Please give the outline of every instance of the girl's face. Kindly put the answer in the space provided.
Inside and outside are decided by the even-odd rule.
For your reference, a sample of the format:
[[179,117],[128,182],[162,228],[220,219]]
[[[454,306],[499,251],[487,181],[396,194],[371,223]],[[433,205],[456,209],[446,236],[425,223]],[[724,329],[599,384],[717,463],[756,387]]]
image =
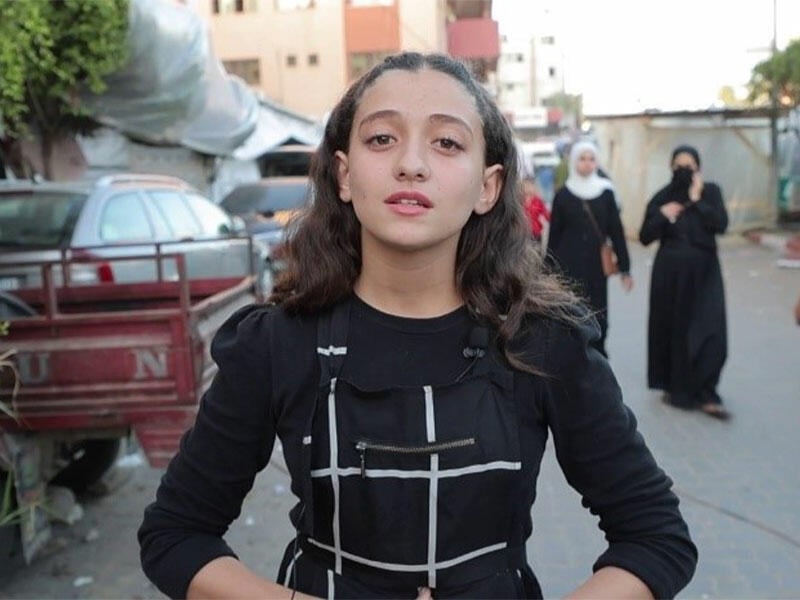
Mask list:
[[576,167],[576,172],[583,177],[588,177],[596,170],[596,159],[594,153],[590,151],[583,151],[578,157]]
[[681,167],[689,168],[693,171],[697,171],[698,167],[697,163],[694,158],[690,153],[685,152],[681,152],[675,156],[672,162],[672,167],[673,171]]
[[485,146],[480,117],[473,98],[456,79],[435,70],[423,69],[419,71],[391,70],[383,74],[364,92],[355,113],[347,153],[337,151],[339,194],[342,201],[351,202],[361,226],[362,254],[381,252],[408,253],[433,250],[451,253],[454,261],[460,233],[472,213],[485,214],[495,205],[501,189],[501,165],[484,166]]

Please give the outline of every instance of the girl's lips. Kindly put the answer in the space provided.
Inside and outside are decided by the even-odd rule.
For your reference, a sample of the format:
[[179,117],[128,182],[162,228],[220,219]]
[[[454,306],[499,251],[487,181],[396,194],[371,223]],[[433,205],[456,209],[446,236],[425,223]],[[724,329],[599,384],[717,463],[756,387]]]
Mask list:
[[391,194],[384,202],[391,205],[400,206],[411,208],[420,208],[429,209],[433,207],[433,205],[429,198],[423,193],[412,191],[402,191]]

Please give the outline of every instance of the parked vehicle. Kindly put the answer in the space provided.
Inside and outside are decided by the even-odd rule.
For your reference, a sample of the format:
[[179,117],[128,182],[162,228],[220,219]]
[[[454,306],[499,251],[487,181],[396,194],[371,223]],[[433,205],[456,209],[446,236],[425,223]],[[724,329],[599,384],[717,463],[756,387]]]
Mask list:
[[221,207],[231,214],[241,217],[245,223],[246,231],[267,248],[267,264],[272,273],[280,271],[283,266],[281,259],[281,247],[285,239],[287,222],[299,211],[303,210],[312,200],[311,180],[306,176],[294,176],[292,177],[273,177],[261,179],[257,182],[241,185],[232,190],[220,203]]
[[[261,264],[266,249],[248,242],[244,222],[225,211],[178,178],[153,175],[124,174],[104,177],[93,183],[68,183],[21,181],[0,181],[0,290],[13,291],[22,288],[40,286],[38,262],[58,260],[62,256],[113,258],[170,251],[186,255],[187,276],[192,279],[234,274],[245,275],[252,270],[252,263]],[[57,278],[64,276],[72,283],[122,282],[153,281],[157,276],[155,263],[116,260],[113,264],[106,262],[72,262],[70,272],[54,271]],[[178,278],[174,265],[164,263],[166,280]]]
[[[242,275],[224,274],[198,279],[189,279],[187,253],[165,253],[119,257],[65,256],[36,263],[38,285],[1,294],[0,306],[6,306],[4,335],[0,335],[0,483],[16,492],[4,493],[0,517],[0,541],[20,539],[25,558],[29,562],[47,539],[53,514],[47,505],[50,490],[61,486],[80,492],[99,479],[115,461],[121,440],[133,435],[151,466],[164,467],[177,450],[180,436],[193,423],[199,399],[217,370],[208,349],[215,331],[233,311],[256,300],[256,275],[252,272]],[[66,273],[92,269],[107,263],[114,274],[120,262],[145,263],[160,276],[151,281],[79,283],[54,277],[58,269]],[[9,535],[8,522],[19,527],[17,536]],[[32,264],[26,262],[24,273],[31,273]],[[8,262],[6,269],[15,270],[19,266]],[[165,276],[174,271],[178,277],[173,280]]]
[[258,163],[261,174],[263,178],[290,176],[307,176],[310,171],[310,163],[315,150],[313,146],[298,144],[285,144],[274,148],[259,156]]

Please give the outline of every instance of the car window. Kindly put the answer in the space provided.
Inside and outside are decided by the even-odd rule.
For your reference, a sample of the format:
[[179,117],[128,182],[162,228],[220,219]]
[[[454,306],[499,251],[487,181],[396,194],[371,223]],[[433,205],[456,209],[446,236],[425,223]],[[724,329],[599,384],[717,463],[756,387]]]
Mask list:
[[182,195],[178,192],[164,190],[152,191],[148,191],[156,208],[164,219],[169,225],[176,240],[193,237],[201,233],[200,226],[186,203]]
[[150,241],[154,239],[153,229],[148,219],[142,200],[138,194],[134,192],[117,194],[108,199],[103,208],[99,224],[99,233],[102,240],[108,242],[121,242]]
[[67,245],[72,235],[79,214],[87,198],[87,194],[68,192],[23,191],[19,192],[0,193],[0,247],[54,247]]
[[186,193],[185,197],[191,209],[194,213],[200,223],[204,234],[212,236],[218,236],[225,233],[231,232],[233,228],[230,217],[226,212],[214,204],[209,200],[196,194]]

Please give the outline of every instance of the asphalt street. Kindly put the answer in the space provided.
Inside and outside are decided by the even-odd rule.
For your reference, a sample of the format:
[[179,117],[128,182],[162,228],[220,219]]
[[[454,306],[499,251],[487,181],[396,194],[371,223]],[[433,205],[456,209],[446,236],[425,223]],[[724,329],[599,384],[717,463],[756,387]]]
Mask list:
[[[636,414],[641,431],[660,465],[670,475],[701,556],[696,575],[679,598],[800,598],[800,435],[800,329],[792,319],[792,308],[800,292],[800,269],[778,269],[775,251],[731,236],[722,242],[721,255],[727,298],[730,353],[719,390],[735,418],[723,423],[702,414],[674,409],[661,403],[659,394],[646,388],[646,323],[650,265],[654,249],[631,243],[635,289],[626,295],[615,280],[610,283],[609,357],[627,402]],[[0,597],[11,599],[34,598],[162,598],[140,571],[135,535],[144,506],[152,500],[161,472],[138,463],[134,454],[117,470],[123,482],[114,494],[84,501],[85,517],[72,527],[58,527],[51,553],[16,571],[0,585]],[[548,598],[565,595],[588,576],[593,562],[606,546],[595,519],[580,504],[580,497],[567,485],[549,447],[538,485],[539,495],[534,511],[534,535],[529,544],[529,557]],[[226,538],[247,564],[268,576],[275,576],[281,554],[292,533],[286,515],[293,502],[279,454],[261,475]]]

